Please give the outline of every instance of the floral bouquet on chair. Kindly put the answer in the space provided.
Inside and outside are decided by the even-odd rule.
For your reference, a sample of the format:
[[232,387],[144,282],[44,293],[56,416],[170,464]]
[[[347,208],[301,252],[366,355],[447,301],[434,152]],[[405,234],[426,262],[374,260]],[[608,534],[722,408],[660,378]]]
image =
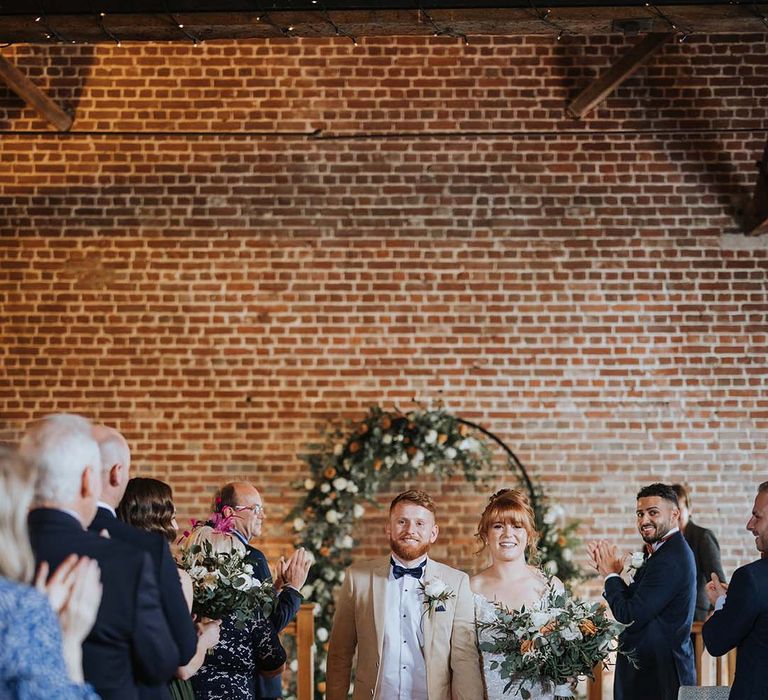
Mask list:
[[491,660],[491,666],[499,669],[501,678],[509,680],[504,689],[505,694],[516,686],[520,697],[526,699],[532,696],[526,685],[531,681],[554,686],[555,698],[573,698],[571,684],[580,677],[593,677],[593,668],[601,663],[607,666],[606,657],[618,648],[617,636],[626,626],[609,618],[601,603],[589,603],[570,597],[567,593],[554,590],[550,584],[547,594],[538,602],[529,607],[525,606],[518,611],[511,611],[498,603],[495,619],[490,622],[477,622],[480,628],[491,632],[494,641],[481,642],[480,647],[482,651],[503,656],[501,661]]
[[195,522],[191,532],[185,532],[178,546],[177,564],[190,575],[193,585],[193,612],[199,616],[219,619],[233,614],[236,627],[242,629],[255,610],[260,609],[267,618],[275,608],[276,596],[272,582],[258,580],[253,575],[253,566],[246,561],[246,549],[240,540],[231,533],[231,520],[215,513],[206,523]]

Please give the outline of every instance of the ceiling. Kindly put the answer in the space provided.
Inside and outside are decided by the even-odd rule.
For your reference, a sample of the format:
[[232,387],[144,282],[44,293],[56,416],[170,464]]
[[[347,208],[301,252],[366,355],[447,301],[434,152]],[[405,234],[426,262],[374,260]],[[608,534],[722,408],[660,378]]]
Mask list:
[[396,35],[426,36],[431,35],[464,36],[477,35],[640,33],[679,31],[685,34],[727,32],[768,32],[768,4],[746,2],[742,4],[719,0],[663,0],[650,4],[627,0],[524,0],[491,2],[395,0],[387,3],[379,0],[215,0],[144,0],[136,3],[113,0],[0,0],[0,43],[19,43],[149,41],[198,41],[220,39],[264,39],[289,36],[304,37],[344,36],[349,38]]

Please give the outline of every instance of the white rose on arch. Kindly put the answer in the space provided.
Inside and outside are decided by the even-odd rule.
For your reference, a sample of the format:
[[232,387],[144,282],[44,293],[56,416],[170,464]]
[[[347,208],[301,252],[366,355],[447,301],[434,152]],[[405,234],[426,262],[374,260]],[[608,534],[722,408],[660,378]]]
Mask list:
[[334,510],[330,510],[326,512],[325,519],[330,524],[337,524],[340,520],[340,515],[338,511]]

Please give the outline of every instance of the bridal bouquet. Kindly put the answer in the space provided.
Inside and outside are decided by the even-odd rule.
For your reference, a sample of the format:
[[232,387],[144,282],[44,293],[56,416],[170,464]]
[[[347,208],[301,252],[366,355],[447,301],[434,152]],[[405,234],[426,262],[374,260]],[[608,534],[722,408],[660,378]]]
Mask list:
[[253,566],[246,561],[246,550],[241,541],[227,530],[226,518],[215,516],[205,524],[196,523],[191,533],[185,533],[179,545],[176,563],[189,574],[193,583],[193,612],[198,615],[218,620],[228,615],[234,615],[235,626],[242,629],[255,610],[260,609],[265,617],[270,615],[276,605],[276,596],[272,582],[258,580],[253,575]]
[[498,603],[495,619],[490,622],[478,622],[479,627],[490,632],[494,640],[479,643],[482,651],[503,656],[501,661],[491,660],[491,666],[499,671],[501,678],[508,681],[504,689],[505,694],[516,685],[520,697],[527,699],[532,695],[527,687],[531,681],[554,686],[555,698],[572,698],[571,682],[579,677],[592,676],[593,668],[599,663],[606,664],[607,655],[618,648],[617,636],[626,626],[609,618],[601,604],[585,602],[549,587],[547,594],[536,604],[513,612]]

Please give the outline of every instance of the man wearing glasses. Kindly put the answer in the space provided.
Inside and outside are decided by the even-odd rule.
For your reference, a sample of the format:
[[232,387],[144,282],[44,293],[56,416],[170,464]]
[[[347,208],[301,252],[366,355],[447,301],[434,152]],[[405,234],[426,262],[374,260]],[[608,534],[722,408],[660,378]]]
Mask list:
[[[239,538],[247,548],[247,560],[253,565],[255,577],[261,581],[266,580],[273,581],[265,555],[261,551],[250,545],[250,540],[261,535],[265,514],[263,502],[259,492],[253,485],[247,482],[231,482],[222,487],[216,497],[214,509],[227,517],[231,517],[234,527],[233,534]],[[278,605],[269,620],[278,632],[285,628],[295,617],[303,599],[299,591],[306,581],[310,564],[310,560],[305,550],[301,547],[286,561],[282,556],[276,566],[275,588],[278,593]],[[256,698],[263,700],[271,700],[282,697],[281,676],[270,678],[258,677],[256,683]]]

